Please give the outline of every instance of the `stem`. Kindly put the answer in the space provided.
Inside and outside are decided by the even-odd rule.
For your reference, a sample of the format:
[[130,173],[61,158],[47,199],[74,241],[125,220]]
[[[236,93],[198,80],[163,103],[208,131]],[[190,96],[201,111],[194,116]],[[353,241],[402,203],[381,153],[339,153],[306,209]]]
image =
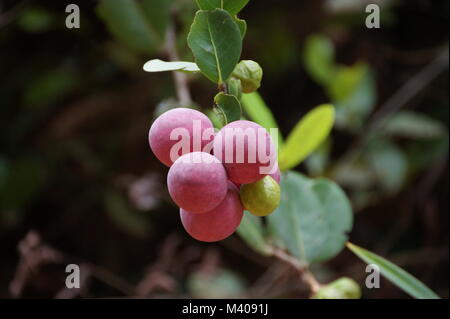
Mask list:
[[368,121],[368,126],[364,133],[361,135],[352,143],[347,152],[343,157],[343,161],[349,161],[351,162],[357,159],[366,143],[371,137],[382,129],[386,123],[386,119],[397,112],[421,91],[424,89],[436,78],[444,71],[448,68],[449,62],[448,47],[445,47],[435,59],[421,70],[407,82],[376,111]]
[[312,294],[318,292],[321,287],[321,285],[310,271],[307,265],[301,262],[284,251],[280,249],[273,247],[272,252],[273,256],[287,263],[297,270],[300,274],[301,279],[309,286]]
[[[174,79],[177,98],[181,106],[188,106],[192,104],[192,100],[189,89],[188,82],[188,78],[185,73],[179,72],[173,72]],[[179,56],[176,47],[176,37],[175,26],[172,20],[167,27],[166,42],[166,52],[168,56],[170,61],[179,61]]]

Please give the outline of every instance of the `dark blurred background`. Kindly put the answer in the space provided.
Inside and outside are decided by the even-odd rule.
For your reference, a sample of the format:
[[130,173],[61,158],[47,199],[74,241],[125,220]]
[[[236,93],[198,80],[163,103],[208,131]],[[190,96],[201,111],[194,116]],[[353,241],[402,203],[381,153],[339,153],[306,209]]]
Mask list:
[[[166,109],[177,105],[172,75],[144,73],[142,63],[152,58],[168,59],[163,49],[150,52],[135,50],[113,37],[96,11],[97,1],[0,1],[0,297],[72,298],[77,297],[223,297],[306,298],[308,291],[295,272],[282,262],[260,256],[245,245],[237,235],[217,244],[204,244],[191,239],[182,228],[177,210],[168,197],[165,182],[167,168],[158,162],[148,147],[147,134],[154,117]],[[326,176],[335,180],[346,190],[354,205],[355,223],[349,240],[386,257],[410,272],[443,297],[448,297],[448,62],[436,59],[448,50],[448,0],[348,1],[252,0],[240,15],[249,25],[242,58],[259,61],[265,72],[260,92],[273,112],[285,137],[301,116],[318,104],[333,101],[334,97],[312,75],[305,55],[311,36],[319,37],[334,48],[336,62],[352,71],[352,66],[363,65],[371,81],[354,109],[343,106],[331,138],[321,150],[297,169],[312,176]],[[318,278],[325,282],[348,275],[364,285],[365,265],[349,252],[345,251],[329,262],[312,267]],[[173,7],[180,57],[193,60],[185,43],[186,33],[196,10],[193,0],[173,0]],[[198,76],[190,77],[190,90],[197,107],[208,110],[216,90],[213,84]],[[76,292],[64,289],[65,267],[69,262],[81,265],[83,290]],[[380,289],[363,289],[363,298],[404,298],[408,296],[383,279]],[[373,138],[368,145],[361,145],[359,138],[374,119],[381,118],[387,123],[381,137]],[[381,8],[381,29],[366,29],[364,5],[377,2]],[[67,29],[65,8],[68,3],[77,3],[81,11],[81,29]],[[363,153],[365,161],[350,164],[347,155],[355,151]]]

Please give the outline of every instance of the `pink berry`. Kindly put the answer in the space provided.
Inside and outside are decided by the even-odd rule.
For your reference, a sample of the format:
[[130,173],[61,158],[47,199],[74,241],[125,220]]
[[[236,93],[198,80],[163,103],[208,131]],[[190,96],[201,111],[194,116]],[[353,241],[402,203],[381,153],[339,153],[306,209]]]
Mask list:
[[270,176],[279,184],[280,184],[281,176],[280,170],[277,162],[275,165],[275,169],[274,173],[269,174],[269,176]]
[[231,183],[229,183],[227,195],[218,207],[204,214],[197,214],[180,208],[180,215],[182,223],[186,231],[194,238],[200,241],[207,242],[214,242],[222,240],[232,235],[240,224],[243,217],[243,207],[240,200],[238,189]]
[[213,209],[219,205],[225,197],[227,190],[227,177],[225,169],[218,159],[208,153],[200,152],[194,152],[179,157],[170,168],[167,179],[168,189],[171,197],[176,204],[185,210],[197,213],[204,213]]
[[[209,152],[205,148],[214,139],[214,129],[212,124],[208,117],[202,113],[193,109],[183,108],[176,108],[166,112],[157,118],[152,125],[149,131],[149,143],[152,150],[156,157],[164,164],[170,167],[177,158],[181,155],[195,151],[204,151]],[[173,134],[173,138],[171,141],[171,134]]]
[[243,120],[239,120],[228,124],[219,131],[214,139],[214,155],[222,161],[227,171],[229,179],[235,183],[240,184],[247,184],[255,182],[264,177],[270,171],[269,167],[275,163],[277,157],[275,148],[269,133],[261,126],[253,122]]

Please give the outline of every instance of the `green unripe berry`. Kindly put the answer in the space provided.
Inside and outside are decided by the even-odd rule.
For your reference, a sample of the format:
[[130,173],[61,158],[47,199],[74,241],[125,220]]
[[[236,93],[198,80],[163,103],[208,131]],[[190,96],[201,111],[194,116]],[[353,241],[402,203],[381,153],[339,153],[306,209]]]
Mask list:
[[255,91],[260,87],[263,75],[262,69],[258,63],[254,61],[250,60],[243,60],[238,63],[232,74],[233,77],[240,80],[242,85],[242,92],[247,93],[251,93]]
[[278,183],[270,176],[266,176],[256,182],[250,184],[246,184],[241,187],[240,194],[241,201],[245,209],[254,215],[262,217],[271,214],[278,206],[280,202],[280,187]]
[[359,299],[361,296],[361,290],[358,284],[352,279],[345,277],[343,277],[322,287],[313,297],[313,299]]

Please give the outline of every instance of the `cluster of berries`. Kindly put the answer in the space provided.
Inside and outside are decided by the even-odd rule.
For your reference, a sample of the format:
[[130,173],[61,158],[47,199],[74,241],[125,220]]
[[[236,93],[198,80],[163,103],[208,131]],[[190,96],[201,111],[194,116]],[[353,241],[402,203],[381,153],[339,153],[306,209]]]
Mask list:
[[170,168],[167,178],[168,189],[172,199],[180,208],[181,221],[186,231],[195,239],[206,242],[213,242],[223,240],[235,232],[243,217],[244,209],[257,216],[265,216],[273,212],[279,204],[280,196],[280,174],[277,162],[276,150],[269,133],[259,125],[253,122],[241,120],[230,123],[217,132],[207,116],[196,110],[185,108],[175,108],[159,116],[152,125],[149,132],[149,144],[156,157],[164,164]]

